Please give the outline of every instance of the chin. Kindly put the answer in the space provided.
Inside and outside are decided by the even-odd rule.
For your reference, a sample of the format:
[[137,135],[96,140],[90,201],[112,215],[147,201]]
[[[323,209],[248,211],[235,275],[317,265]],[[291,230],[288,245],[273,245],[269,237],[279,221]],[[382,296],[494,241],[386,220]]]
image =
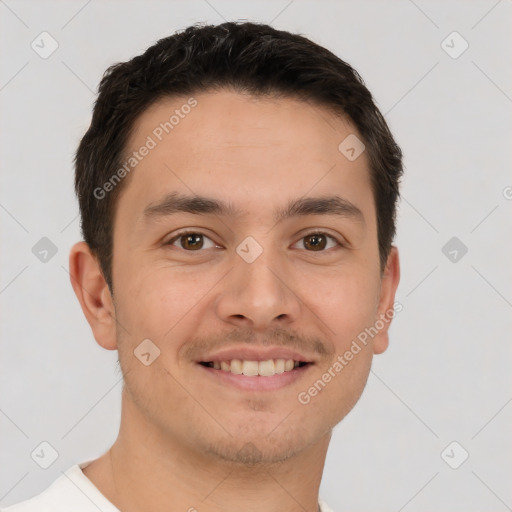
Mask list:
[[246,427],[245,433],[239,432],[231,436],[227,435],[221,440],[214,442],[210,439],[203,439],[203,442],[196,444],[204,446],[204,453],[230,464],[238,464],[242,466],[266,466],[284,462],[299,455],[310,447],[323,439],[332,432],[332,426],[312,426],[308,428],[303,425],[299,431],[296,424],[289,425],[280,429],[278,425],[274,425],[271,429],[258,429],[260,432],[248,432]]

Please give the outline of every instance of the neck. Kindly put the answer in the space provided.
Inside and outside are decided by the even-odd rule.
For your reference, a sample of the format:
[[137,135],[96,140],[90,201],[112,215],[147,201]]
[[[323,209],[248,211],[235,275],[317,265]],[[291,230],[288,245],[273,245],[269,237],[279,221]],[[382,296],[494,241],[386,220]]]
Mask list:
[[247,465],[221,460],[213,455],[200,452],[182,442],[178,442],[174,438],[146,420],[126,398],[124,389],[121,425],[118,438],[107,454],[85,468],[84,473],[121,512],[134,512],[144,510],[155,512],[168,512],[170,504],[174,510],[209,512],[233,512],[241,510],[280,512],[292,511],[317,512],[319,488],[331,432],[326,433],[321,439],[298,454],[277,463]]

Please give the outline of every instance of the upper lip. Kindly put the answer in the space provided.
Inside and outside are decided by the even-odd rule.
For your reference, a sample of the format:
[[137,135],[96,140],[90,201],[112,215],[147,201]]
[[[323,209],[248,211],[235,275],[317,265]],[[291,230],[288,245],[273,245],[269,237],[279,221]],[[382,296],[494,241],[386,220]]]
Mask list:
[[204,356],[197,362],[214,362],[229,361],[235,359],[253,361],[264,361],[272,359],[292,359],[296,361],[309,363],[313,362],[313,358],[309,357],[298,352],[284,347],[246,347],[239,347],[227,348]]

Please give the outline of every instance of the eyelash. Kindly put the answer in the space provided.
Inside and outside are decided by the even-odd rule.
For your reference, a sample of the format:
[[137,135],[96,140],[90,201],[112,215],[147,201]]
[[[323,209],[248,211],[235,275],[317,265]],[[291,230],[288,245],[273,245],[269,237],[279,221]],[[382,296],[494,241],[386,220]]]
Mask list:
[[[163,245],[170,246],[177,240],[184,236],[193,234],[202,236],[210,240],[214,243],[210,237],[199,231],[188,230],[188,231],[179,232]],[[322,235],[332,240],[337,244],[339,248],[347,247],[335,237],[325,232],[318,230],[313,230],[303,235],[300,240],[312,235]],[[202,249],[195,251],[183,249],[184,251],[192,253],[195,252],[202,252]],[[328,248],[320,251],[306,251],[309,252],[327,252]]]

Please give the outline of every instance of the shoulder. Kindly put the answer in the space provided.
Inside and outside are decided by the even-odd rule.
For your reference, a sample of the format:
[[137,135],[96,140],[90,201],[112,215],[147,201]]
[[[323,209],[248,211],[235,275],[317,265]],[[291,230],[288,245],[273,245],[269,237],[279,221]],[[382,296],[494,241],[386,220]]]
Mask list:
[[[69,512],[70,509],[76,512],[98,512],[98,505],[103,505],[102,498],[105,500],[94,487],[91,482],[88,482],[85,478],[79,465],[76,464],[63,473],[48,487],[40,493],[28,499],[0,509],[0,512]],[[110,512],[112,509],[105,508],[105,512]]]
[[77,466],[73,466],[63,473],[48,487],[37,495],[7,507],[0,509],[0,512],[58,512],[65,509],[69,504],[69,499],[72,499],[74,494],[73,489],[74,485],[68,475],[76,471]]
[[32,497],[4,508],[0,508],[0,512],[46,512],[52,510],[57,511],[61,508],[57,504],[62,493],[64,483],[62,479],[66,477],[63,474],[42,492]]

